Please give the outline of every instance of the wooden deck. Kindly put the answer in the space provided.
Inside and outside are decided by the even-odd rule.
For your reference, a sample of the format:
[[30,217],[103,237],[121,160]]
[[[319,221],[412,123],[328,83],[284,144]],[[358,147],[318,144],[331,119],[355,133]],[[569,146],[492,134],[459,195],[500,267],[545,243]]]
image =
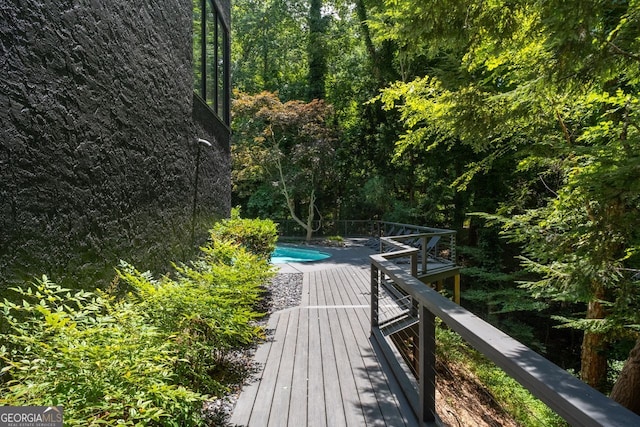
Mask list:
[[329,427],[350,426],[418,426],[417,422],[380,352],[376,350],[370,337],[369,286],[370,274],[368,266],[353,266],[337,265],[314,271],[305,272],[303,280],[303,298],[300,306],[272,314],[268,326],[269,339],[258,348],[255,357],[261,368],[254,379],[243,390],[230,420],[231,424],[251,427],[270,426],[284,427],[321,426]]

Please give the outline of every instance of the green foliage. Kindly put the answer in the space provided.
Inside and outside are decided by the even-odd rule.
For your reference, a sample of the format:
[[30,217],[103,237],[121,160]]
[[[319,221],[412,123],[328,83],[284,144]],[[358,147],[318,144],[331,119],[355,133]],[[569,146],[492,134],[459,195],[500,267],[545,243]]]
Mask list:
[[[391,184],[398,173],[389,163],[398,124],[394,115],[382,112],[379,105],[364,105],[394,73],[390,46],[379,49],[372,45],[367,25],[369,1],[347,2],[340,0],[324,0],[316,2],[268,0],[237,0],[232,4],[232,63],[235,86],[239,93],[256,94],[265,91],[275,93],[283,101],[306,99],[311,92],[318,94],[326,93],[326,103],[334,107],[329,123],[339,129],[339,144],[330,150],[318,150],[319,155],[329,154],[332,159],[320,168],[325,174],[318,181],[322,183],[315,193],[319,214],[323,217],[368,219],[371,212],[368,205],[363,203],[360,189],[370,177],[379,174],[389,177]],[[281,188],[274,186],[279,179],[273,171],[275,163],[269,151],[256,145],[247,150],[243,147],[240,123],[234,122],[235,145],[233,151],[233,202],[242,205],[246,213],[254,217],[286,218],[289,208],[284,201],[284,210],[276,203],[282,199]],[[301,216],[310,194],[307,184],[304,195],[296,195],[296,214]],[[296,167],[284,164],[283,168],[287,176],[294,176]],[[298,186],[309,181],[297,174],[292,181]],[[266,173],[260,165],[272,166],[272,173]]]
[[548,308],[548,304],[544,302],[532,298],[525,290],[517,288],[506,288],[502,289],[482,290],[478,289],[465,291],[464,298],[474,301],[483,301],[493,308],[491,308],[490,314],[503,314],[507,313],[533,311],[537,312]]
[[231,50],[234,84],[238,90],[249,93],[258,93],[264,90],[279,92],[283,99],[303,99],[306,94],[306,82],[308,65],[305,40],[309,37],[305,31],[309,5],[300,0],[287,1],[275,0],[237,0],[232,2],[232,46]]
[[479,267],[472,266],[463,268],[461,272],[466,276],[477,280],[482,283],[490,284],[494,286],[501,284],[508,284],[513,283],[515,275],[513,274],[499,272],[489,271],[486,269]]
[[233,177],[236,194],[243,196],[251,195],[258,186],[265,192],[271,183],[272,192],[283,196],[286,209],[291,217],[306,230],[308,240],[313,232],[313,220],[320,211],[318,194],[328,198],[332,194],[334,178],[332,171],[337,135],[332,120],[333,108],[322,100],[314,100],[308,103],[297,101],[282,102],[275,93],[263,92],[257,95],[240,94],[233,104],[233,127],[236,135],[233,156]]
[[[201,256],[191,263],[175,265],[175,279],[166,276],[156,280],[149,272],[142,273],[123,261],[118,271],[119,280],[111,284],[114,292],[119,285],[128,291],[123,299],[101,292],[70,291],[52,283],[46,276],[27,287],[13,288],[16,298],[0,302],[0,324],[4,332],[0,337],[0,405],[62,405],[65,409],[65,425],[89,426],[100,425],[120,425],[180,426],[203,425],[202,404],[209,394],[217,396],[226,391],[230,373],[226,356],[230,350],[245,346],[263,334],[254,321],[260,314],[256,309],[262,294],[262,286],[273,273],[266,258],[252,253],[235,243],[214,238],[201,249]],[[275,239],[275,226],[271,223],[244,222],[237,217],[229,221],[234,227],[219,226],[230,237],[234,229],[260,253]],[[243,223],[251,230],[242,230]]]
[[498,239],[497,231],[485,226],[480,233],[481,238],[476,247],[464,246],[457,248],[464,266],[461,270],[466,288],[462,294],[463,305],[509,335],[533,349],[543,354],[547,353],[546,345],[542,342],[542,334],[536,330],[541,331],[548,315],[549,303],[545,300],[536,299],[524,288],[518,285],[518,280],[522,280],[525,276],[523,270],[510,271],[503,263],[503,255]]
[[437,327],[436,332],[436,338],[437,342],[436,353],[437,358],[448,364],[458,365],[473,373],[487,389],[504,410],[522,425],[546,427],[551,426],[564,427],[568,425],[555,413],[507,374],[474,350],[469,347],[459,335],[447,328]]
[[201,402],[206,398],[177,384],[173,365],[179,360],[170,343],[158,328],[147,323],[135,305],[128,302],[116,301],[104,294],[80,291],[74,293],[52,283],[45,276],[28,287],[12,289],[24,300],[20,303],[12,303],[5,299],[0,305],[3,320],[10,326],[10,332],[2,336],[0,354],[3,365],[0,386],[0,405],[61,405],[65,407],[65,425],[83,426],[112,424],[133,425],[157,425],[176,426],[201,424]]
[[[275,250],[275,246],[277,239],[277,226],[272,220],[248,219],[239,218],[239,212],[236,208],[232,213],[232,218],[220,221],[216,223],[211,231],[211,236],[214,241],[219,240],[231,240],[263,260],[269,260],[272,252]],[[210,246],[204,249],[205,253],[209,253],[211,248]]]
[[179,357],[176,370],[181,384],[187,384],[193,389],[210,394],[220,394],[224,392],[224,386],[209,374],[221,364],[227,351],[250,344],[262,332],[253,322],[261,314],[252,310],[262,294],[261,286],[271,275],[266,261],[262,260],[229,242],[215,240],[209,245],[202,248],[203,254],[200,260],[187,264],[176,265],[177,279],[173,280],[167,277],[156,281],[148,272],[141,273],[131,266],[123,262],[118,271],[120,277],[133,291],[132,298],[147,320],[161,331],[167,339],[172,338],[172,344]]
[[173,279],[166,276],[156,281],[149,272],[142,273],[126,263],[122,263],[118,272],[120,277],[133,291],[131,296],[150,323],[156,326],[168,337],[174,337],[173,342],[180,359],[176,369],[182,383],[202,392],[217,394],[224,392],[224,388],[211,374],[221,364],[227,351],[247,345],[261,334],[261,329],[254,324],[254,320],[261,315],[254,310],[262,294],[262,286],[274,274],[269,265],[269,257],[275,246],[276,235],[274,222],[264,220],[247,220],[239,218],[239,212],[234,211],[232,218],[217,223],[211,231],[212,240],[201,248],[201,255],[199,259],[188,264],[174,265],[177,277]]
[[314,99],[324,99],[326,91],[325,87],[325,83],[327,71],[327,62],[326,41],[325,43],[328,17],[322,15],[323,0],[310,0],[308,25],[309,31],[307,45],[307,51],[309,67],[308,80],[307,78],[308,91],[307,100],[310,101]]
[[[640,60],[635,53],[640,45],[640,5],[634,2],[526,1],[517,3],[500,1],[475,3],[423,1],[418,5],[409,0],[386,0],[371,22],[379,43],[390,40],[398,45],[397,60],[409,72],[382,92],[377,100],[399,113],[405,130],[395,145],[398,159],[417,152],[427,156],[445,147],[464,147],[474,155],[463,157],[454,177],[445,182],[459,191],[479,193],[503,180],[493,180],[488,186],[478,187],[483,175],[495,174],[496,165],[503,164],[509,169],[501,175],[514,183],[512,192],[503,191],[488,211],[500,215],[485,217],[501,221],[504,234],[523,248],[522,267],[533,273],[526,285],[533,296],[585,304],[587,320],[567,322],[593,335],[583,349],[583,362],[601,359],[602,349],[597,349],[615,328],[619,333],[637,324],[638,305],[632,294],[636,287],[632,276],[639,266],[640,235],[636,225],[640,207],[639,130],[640,106]],[[599,371],[586,381],[596,385],[606,372]]]
[[486,320],[509,335],[533,349],[544,354],[547,350],[545,346],[535,334],[535,328],[543,323],[539,321],[549,315],[545,312],[549,307],[548,303],[534,298],[524,289],[514,286],[510,280],[512,286],[479,288],[464,290],[462,297],[466,305],[472,304],[475,312],[482,316]]
[[382,176],[377,175],[368,179],[362,187],[361,192],[361,200],[376,214],[380,215],[388,209],[390,201],[389,198],[390,189],[388,184]]
[[281,193],[274,191],[273,183],[269,182],[258,183],[254,191],[248,191],[248,198],[234,193],[234,200],[240,201],[246,199],[246,208],[244,211],[248,217],[261,218],[285,218],[289,215],[286,206],[286,201]]

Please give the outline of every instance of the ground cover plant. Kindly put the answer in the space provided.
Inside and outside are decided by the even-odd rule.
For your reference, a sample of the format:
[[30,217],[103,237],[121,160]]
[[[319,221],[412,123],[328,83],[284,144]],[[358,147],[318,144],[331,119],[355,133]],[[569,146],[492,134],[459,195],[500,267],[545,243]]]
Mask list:
[[[217,238],[214,233],[207,245],[201,248],[201,256],[193,262],[175,265],[175,273],[156,279],[150,272],[141,272],[123,261],[117,270],[118,275],[110,290],[87,292],[62,288],[45,276],[25,286],[12,288],[13,296],[0,302],[0,327],[5,333],[0,336],[0,405],[64,406],[65,425],[113,425],[190,426],[207,424],[202,412],[203,402],[226,393],[225,374],[221,368],[227,353],[251,343],[263,333],[254,321],[261,314],[256,309],[259,304],[262,286],[272,273],[266,258],[255,254],[234,242]],[[246,221],[248,228],[269,229],[273,231],[264,241],[268,246],[275,243],[275,227],[235,218],[234,228]],[[225,222],[217,226],[222,231]]]
[[[437,327],[436,332],[436,352],[439,363],[439,368],[457,373],[468,379],[475,380],[481,385],[484,392],[511,417],[520,425],[527,426],[541,426],[565,427],[569,425],[564,421],[539,399],[535,398],[532,394],[485,357],[472,348],[456,333],[445,327]],[[455,380],[460,382],[460,377]]]

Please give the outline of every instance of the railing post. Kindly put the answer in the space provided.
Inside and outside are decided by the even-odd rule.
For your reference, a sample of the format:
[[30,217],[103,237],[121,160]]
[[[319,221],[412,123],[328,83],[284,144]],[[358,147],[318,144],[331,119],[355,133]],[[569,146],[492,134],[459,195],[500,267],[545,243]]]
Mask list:
[[[417,266],[417,253],[413,253],[410,257],[411,274],[412,276],[417,278],[418,277]],[[409,314],[413,317],[417,317],[418,315],[418,302],[415,298],[411,298],[411,308]]]
[[420,318],[419,327],[419,341],[420,347],[419,354],[419,382],[420,418],[421,422],[435,422],[435,386],[436,372],[435,365],[436,361],[435,356],[435,317],[424,305],[420,304],[419,314]]
[[422,257],[421,262],[422,266],[421,271],[422,275],[427,273],[427,255],[428,257],[427,250],[428,236],[424,234],[421,238],[422,240],[421,251]]
[[379,320],[378,316],[379,312],[379,283],[380,275],[378,270],[376,266],[371,262],[371,325],[372,331],[379,326]]
[[450,245],[451,261],[455,264],[457,263],[456,256],[456,234],[454,233],[455,234],[451,234],[450,241]]
[[418,276],[417,256],[417,253],[412,253],[410,257],[411,270],[411,274],[412,276],[417,278]]

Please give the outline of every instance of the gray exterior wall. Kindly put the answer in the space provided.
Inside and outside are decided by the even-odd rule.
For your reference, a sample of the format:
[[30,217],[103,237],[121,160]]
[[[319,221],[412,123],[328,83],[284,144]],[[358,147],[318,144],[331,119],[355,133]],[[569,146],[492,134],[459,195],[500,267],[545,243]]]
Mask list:
[[[81,278],[109,282],[119,259],[129,260],[142,269],[162,270],[170,261],[184,260],[204,237],[214,218],[230,214],[230,168],[229,131],[201,106],[194,109],[192,62],[192,0],[140,0],[132,1],[64,0],[56,1],[0,0],[0,272],[0,286],[10,280],[27,278],[47,273],[57,280]],[[199,157],[197,138],[208,139],[213,147],[201,146]],[[195,192],[196,159],[200,160],[197,196]]]

